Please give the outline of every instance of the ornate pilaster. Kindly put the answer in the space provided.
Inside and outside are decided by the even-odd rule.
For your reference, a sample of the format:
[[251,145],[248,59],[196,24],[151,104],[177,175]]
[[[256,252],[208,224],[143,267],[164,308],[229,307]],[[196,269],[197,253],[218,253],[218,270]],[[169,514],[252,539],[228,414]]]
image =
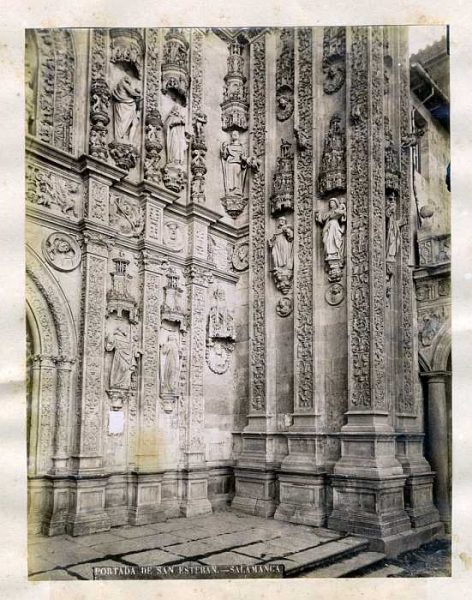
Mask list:
[[161,153],[164,146],[162,130],[163,124],[158,102],[160,96],[161,58],[159,52],[159,29],[147,29],[145,33],[146,46],[145,93],[144,100],[145,122],[144,145],[144,178],[158,184],[162,183],[161,166]]
[[78,479],[74,502],[73,515],[68,526],[68,533],[75,535],[110,529],[110,521],[104,509],[105,503],[105,482],[99,478],[103,471],[103,420],[105,395],[104,368],[105,364],[104,357],[106,309],[106,296],[108,269],[109,240],[100,234],[85,232],[84,237],[82,297],[82,320],[79,339],[81,340],[79,359],[78,395],[78,442],[77,453],[72,456],[74,471],[79,475],[87,475],[87,479]]
[[350,49],[347,73],[350,122],[348,130],[347,165],[348,172],[347,301],[349,326],[348,341],[348,421],[341,434],[341,458],[334,467],[333,486],[333,511],[329,520],[329,526],[374,538],[379,547],[389,552],[399,540],[391,541],[398,534],[409,530],[410,522],[404,508],[404,486],[406,477],[395,455],[395,438],[391,424],[391,413],[394,409],[393,398],[387,394],[386,375],[387,362],[384,324],[386,285],[385,232],[384,119],[383,29],[379,27],[356,27],[348,30],[348,45]]
[[192,264],[189,268],[187,274],[190,311],[189,338],[189,376],[187,403],[187,426],[185,450],[185,468],[183,474],[183,498],[181,510],[185,516],[191,516],[213,512],[208,498],[208,472],[205,468],[204,416],[205,404],[203,389],[203,376],[205,361],[207,300],[208,284],[208,274],[200,265]]
[[56,423],[54,435],[54,454],[53,459],[54,465],[53,470],[54,474],[58,474],[67,470],[70,453],[71,421],[71,413],[72,397],[71,393],[72,385],[72,371],[75,361],[69,357],[65,356],[61,356],[56,359],[57,379]]
[[91,69],[90,92],[90,118],[89,145],[88,151],[91,156],[103,160],[107,160],[108,156],[108,126],[110,122],[110,109],[111,93],[106,78],[107,44],[107,34],[105,30],[101,29],[94,29],[91,33],[90,60]]

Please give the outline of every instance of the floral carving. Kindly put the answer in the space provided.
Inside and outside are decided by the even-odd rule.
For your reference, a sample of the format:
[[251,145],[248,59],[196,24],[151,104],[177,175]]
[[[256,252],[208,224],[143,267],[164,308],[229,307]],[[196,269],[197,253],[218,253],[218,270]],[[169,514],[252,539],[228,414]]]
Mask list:
[[159,96],[160,63],[159,48],[159,30],[155,29],[146,29],[146,100],[144,156],[144,178],[157,183],[161,183],[162,179],[161,170],[161,153],[163,149],[163,140],[162,133],[163,123],[157,100]]
[[295,331],[295,368],[298,375],[295,392],[295,409],[307,410],[313,406],[313,207],[313,141],[312,137],[313,121],[312,70],[313,65],[312,30],[308,28],[300,28],[298,32],[298,51],[299,79],[297,92],[298,96],[299,142],[299,150],[296,161],[297,182],[296,195],[297,200],[295,208],[296,214],[295,222],[296,226],[294,234],[298,244],[297,267],[295,275],[295,313],[294,317]]
[[110,121],[109,111],[111,95],[106,78],[106,34],[105,30],[99,29],[94,29],[92,33],[91,48],[91,71],[90,102],[90,118],[89,151],[90,155],[100,159],[106,160],[108,156],[107,142],[108,134],[108,125]]

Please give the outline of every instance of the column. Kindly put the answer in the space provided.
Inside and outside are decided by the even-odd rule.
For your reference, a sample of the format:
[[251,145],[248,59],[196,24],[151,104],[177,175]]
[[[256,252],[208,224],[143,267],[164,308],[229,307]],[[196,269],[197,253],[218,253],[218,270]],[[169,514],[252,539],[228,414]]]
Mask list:
[[441,520],[446,524],[446,528],[450,531],[451,521],[451,507],[450,500],[451,496],[450,483],[450,470],[448,444],[448,436],[449,432],[447,398],[447,386],[450,373],[446,372],[427,372],[423,374],[427,382],[427,399],[428,429],[427,434],[430,441],[430,457],[432,469],[435,473],[434,487],[436,502]]
[[386,371],[387,367],[385,325],[386,274],[385,255],[385,184],[384,161],[384,80],[383,27],[354,27],[347,30],[348,57],[347,74],[349,121],[347,136],[348,202],[347,259],[348,361],[348,400],[347,423],[341,430],[341,458],[335,465],[332,478],[333,494],[333,511],[328,521],[330,527],[372,538],[373,547],[389,553],[396,553],[410,526],[410,521],[404,509],[404,488],[406,477],[395,455],[395,437],[392,425],[393,398],[388,394]]
[[269,340],[271,336],[267,298],[267,294],[272,292],[268,262],[267,227],[269,217],[268,204],[268,158],[266,151],[268,140],[267,126],[268,88],[267,74],[270,70],[268,63],[268,47],[271,43],[267,34],[263,34],[251,42],[250,51],[250,143],[250,155],[259,158],[259,170],[253,174],[250,184],[249,217],[250,237],[249,310],[249,400],[248,423],[242,435],[242,451],[235,469],[235,496],[232,503],[233,509],[266,517],[274,515],[276,505],[276,475],[274,469],[277,453],[276,438],[273,434],[276,430],[276,414],[275,374],[270,372],[271,357],[268,353]]
[[324,469],[317,465],[316,411],[314,404],[314,376],[313,247],[314,208],[313,203],[313,90],[315,71],[313,30],[309,28],[298,28],[295,34],[295,54],[294,58],[295,86],[295,127],[298,142],[295,156],[294,243],[295,254],[294,275],[294,379],[293,424],[287,434],[288,454],[282,462],[278,475],[280,503],[273,518],[298,523],[304,523],[317,526],[324,524],[325,512]]

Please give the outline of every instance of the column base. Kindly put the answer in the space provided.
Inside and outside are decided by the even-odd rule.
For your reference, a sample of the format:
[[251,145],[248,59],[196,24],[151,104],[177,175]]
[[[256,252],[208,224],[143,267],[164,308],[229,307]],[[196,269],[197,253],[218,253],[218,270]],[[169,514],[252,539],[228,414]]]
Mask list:
[[237,466],[235,469],[235,484],[236,492],[231,505],[234,510],[257,516],[261,516],[266,518],[274,515],[277,505],[275,496],[276,488],[276,473],[272,470],[267,470],[263,467],[258,469],[254,468],[246,468]]
[[185,517],[189,517],[213,513],[212,507],[208,497],[208,469],[199,467],[201,468],[189,469],[184,470],[182,474],[183,492],[183,500],[181,504],[180,511]]
[[274,519],[314,526],[323,526],[326,520],[325,475],[321,474],[312,475],[308,474],[280,472],[278,475],[280,503],[278,506],[274,515]]
[[161,500],[162,496],[162,473],[143,473],[139,472],[134,475],[132,500],[132,504],[129,510],[129,520],[131,525],[142,525],[159,522],[166,520],[167,516]]
[[70,535],[75,536],[107,531],[111,528],[111,525],[109,517],[105,510],[105,492],[107,483],[106,479],[89,478],[85,480],[77,480],[75,486],[73,514],[70,514],[66,528],[66,532]]
[[389,558],[393,558],[404,552],[415,549],[431,541],[435,538],[444,534],[444,523],[437,522],[433,524],[428,525],[383,538],[370,539],[369,550],[384,553]]

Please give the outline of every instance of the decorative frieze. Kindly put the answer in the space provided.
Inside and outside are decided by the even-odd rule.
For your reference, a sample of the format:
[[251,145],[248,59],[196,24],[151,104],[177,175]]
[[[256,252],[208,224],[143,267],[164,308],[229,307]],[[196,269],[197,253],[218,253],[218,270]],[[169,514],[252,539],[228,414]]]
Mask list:
[[271,212],[273,215],[287,211],[293,211],[294,207],[294,179],[293,175],[294,159],[290,142],[282,139],[280,147],[280,155],[277,159],[277,164],[273,179],[273,194],[271,198]]
[[345,62],[346,56],[346,33],[344,27],[325,27],[323,39],[323,52],[322,67],[324,76],[323,89],[326,94],[333,94],[340,90],[344,83],[346,70]]
[[280,40],[282,47],[276,63],[276,116],[279,121],[285,121],[293,115],[294,99],[294,34],[292,29],[281,29]]
[[324,144],[320,167],[319,182],[319,191],[320,195],[324,196],[328,194],[345,193],[346,189],[346,145],[345,132],[342,123],[342,117],[338,114],[331,116],[328,132],[325,139]]
[[189,83],[189,44],[183,32],[179,29],[175,28],[171,28],[166,35],[164,45],[162,67],[162,93],[169,94],[183,106],[186,105]]
[[105,30],[101,29],[93,29],[91,37],[91,55],[90,112],[89,153],[90,155],[103,160],[106,160],[108,156],[108,149],[107,145],[108,137],[108,126],[110,122],[110,118],[109,114],[111,94],[106,79],[106,62],[107,58],[106,45],[107,34]]
[[235,339],[235,327],[234,318],[226,303],[226,296],[223,288],[217,286],[213,293],[213,299],[208,316],[206,350],[206,357],[208,366],[214,373],[221,374],[225,373],[229,366],[231,353],[233,352]]
[[423,237],[418,240],[419,258],[419,262],[420,266],[432,266],[451,262],[451,238],[450,234],[442,234],[440,235],[430,235]]

